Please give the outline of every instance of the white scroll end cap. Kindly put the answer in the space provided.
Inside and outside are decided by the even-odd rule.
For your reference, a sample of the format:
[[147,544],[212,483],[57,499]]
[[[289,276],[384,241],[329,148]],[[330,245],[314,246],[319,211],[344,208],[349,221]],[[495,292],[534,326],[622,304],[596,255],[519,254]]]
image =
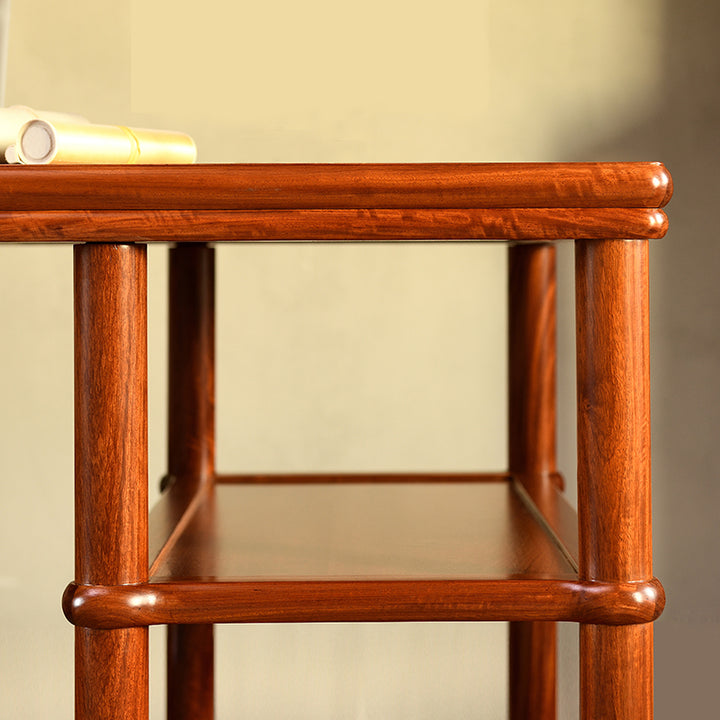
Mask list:
[[56,152],[56,144],[55,135],[52,125],[42,120],[32,120],[24,125],[18,134],[17,153],[21,161],[27,164],[40,164],[49,163],[53,158]]
[[15,145],[9,145],[5,150],[4,155],[6,163],[11,164],[19,164],[20,160]]

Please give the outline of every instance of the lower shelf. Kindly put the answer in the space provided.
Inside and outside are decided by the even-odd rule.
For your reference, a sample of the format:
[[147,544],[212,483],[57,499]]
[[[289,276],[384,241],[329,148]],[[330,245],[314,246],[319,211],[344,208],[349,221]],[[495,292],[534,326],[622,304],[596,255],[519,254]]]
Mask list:
[[[115,587],[69,586],[63,606],[72,622],[91,627],[123,627],[165,623],[487,620],[569,620],[606,623],[647,622],[662,610],[662,590],[658,583],[580,583],[572,557],[552,528],[556,523],[534,505],[520,485],[506,475],[425,480],[404,475],[402,482],[345,482],[216,482],[187,497],[182,488],[171,487],[151,516],[152,562],[149,583]],[[557,492],[554,505],[567,513]]]
[[219,484],[207,490],[174,543],[162,553],[152,572],[153,581],[281,580],[288,582],[303,580],[532,579],[575,579],[577,575],[558,545],[539,524],[512,482],[504,480],[487,482],[248,484]]

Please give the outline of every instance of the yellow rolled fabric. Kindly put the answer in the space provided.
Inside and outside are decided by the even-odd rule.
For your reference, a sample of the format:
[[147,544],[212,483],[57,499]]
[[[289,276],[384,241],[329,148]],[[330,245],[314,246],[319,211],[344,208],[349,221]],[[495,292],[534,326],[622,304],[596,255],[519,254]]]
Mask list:
[[29,121],[35,119],[40,119],[50,121],[71,122],[77,124],[90,122],[80,115],[48,111],[35,110],[29,107],[20,105],[0,108],[0,153],[4,153],[8,147],[16,143],[19,130]]
[[124,127],[41,120],[32,120],[24,125],[19,133],[16,149],[20,161],[26,164],[73,163],[152,164],[193,163],[196,159],[196,145],[188,135],[179,132],[128,128]]

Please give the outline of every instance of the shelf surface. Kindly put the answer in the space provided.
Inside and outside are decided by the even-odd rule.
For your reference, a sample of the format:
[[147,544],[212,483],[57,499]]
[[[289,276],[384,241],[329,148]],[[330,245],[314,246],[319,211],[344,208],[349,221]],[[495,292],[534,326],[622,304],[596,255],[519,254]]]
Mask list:
[[252,580],[301,581],[355,580],[539,579],[574,580],[578,576],[556,542],[539,523],[510,481],[489,482],[308,484],[304,485],[218,485],[206,492],[173,544],[164,552],[150,581],[155,582],[196,581],[211,582]]
[[569,621],[618,624],[650,622],[660,614],[665,599],[657,580],[617,584],[579,580],[573,552],[577,521],[556,487],[549,487],[548,497],[532,500],[517,481],[505,475],[435,481],[439,476],[404,476],[403,482],[386,475],[373,476],[374,483],[349,475],[340,483],[337,475],[305,483],[300,476],[226,476],[193,494],[178,484],[164,494],[151,516],[152,563],[149,582],[119,586],[69,585],[62,604],[69,620],[77,625],[104,629],[160,624],[194,624],[234,622],[517,621]]

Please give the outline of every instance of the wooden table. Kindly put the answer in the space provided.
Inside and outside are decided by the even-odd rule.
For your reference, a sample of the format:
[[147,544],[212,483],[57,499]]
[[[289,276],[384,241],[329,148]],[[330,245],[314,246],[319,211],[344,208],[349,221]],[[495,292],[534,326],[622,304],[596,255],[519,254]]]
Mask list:
[[[499,620],[510,622],[510,717],[548,720],[555,715],[555,622],[580,623],[581,719],[647,720],[652,717],[652,622],[662,611],[665,596],[651,566],[648,299],[648,239],[663,237],[668,223],[662,209],[673,191],[667,170],[658,163],[550,164],[58,166],[0,168],[0,239],[5,242],[75,242],[76,575],[64,594],[64,612],[76,627],[76,717],[82,720],[142,720],[148,713],[148,625],[169,624],[168,712],[171,720],[213,718],[213,623],[250,622]],[[214,463],[214,247],[215,242],[324,242],[485,241],[509,242],[509,455],[507,472],[458,475],[218,475]],[[170,243],[169,465],[164,494],[148,520],[147,486],[146,246],[150,242]],[[578,513],[565,503],[555,457],[555,246],[558,239],[575,240],[578,404]]]

